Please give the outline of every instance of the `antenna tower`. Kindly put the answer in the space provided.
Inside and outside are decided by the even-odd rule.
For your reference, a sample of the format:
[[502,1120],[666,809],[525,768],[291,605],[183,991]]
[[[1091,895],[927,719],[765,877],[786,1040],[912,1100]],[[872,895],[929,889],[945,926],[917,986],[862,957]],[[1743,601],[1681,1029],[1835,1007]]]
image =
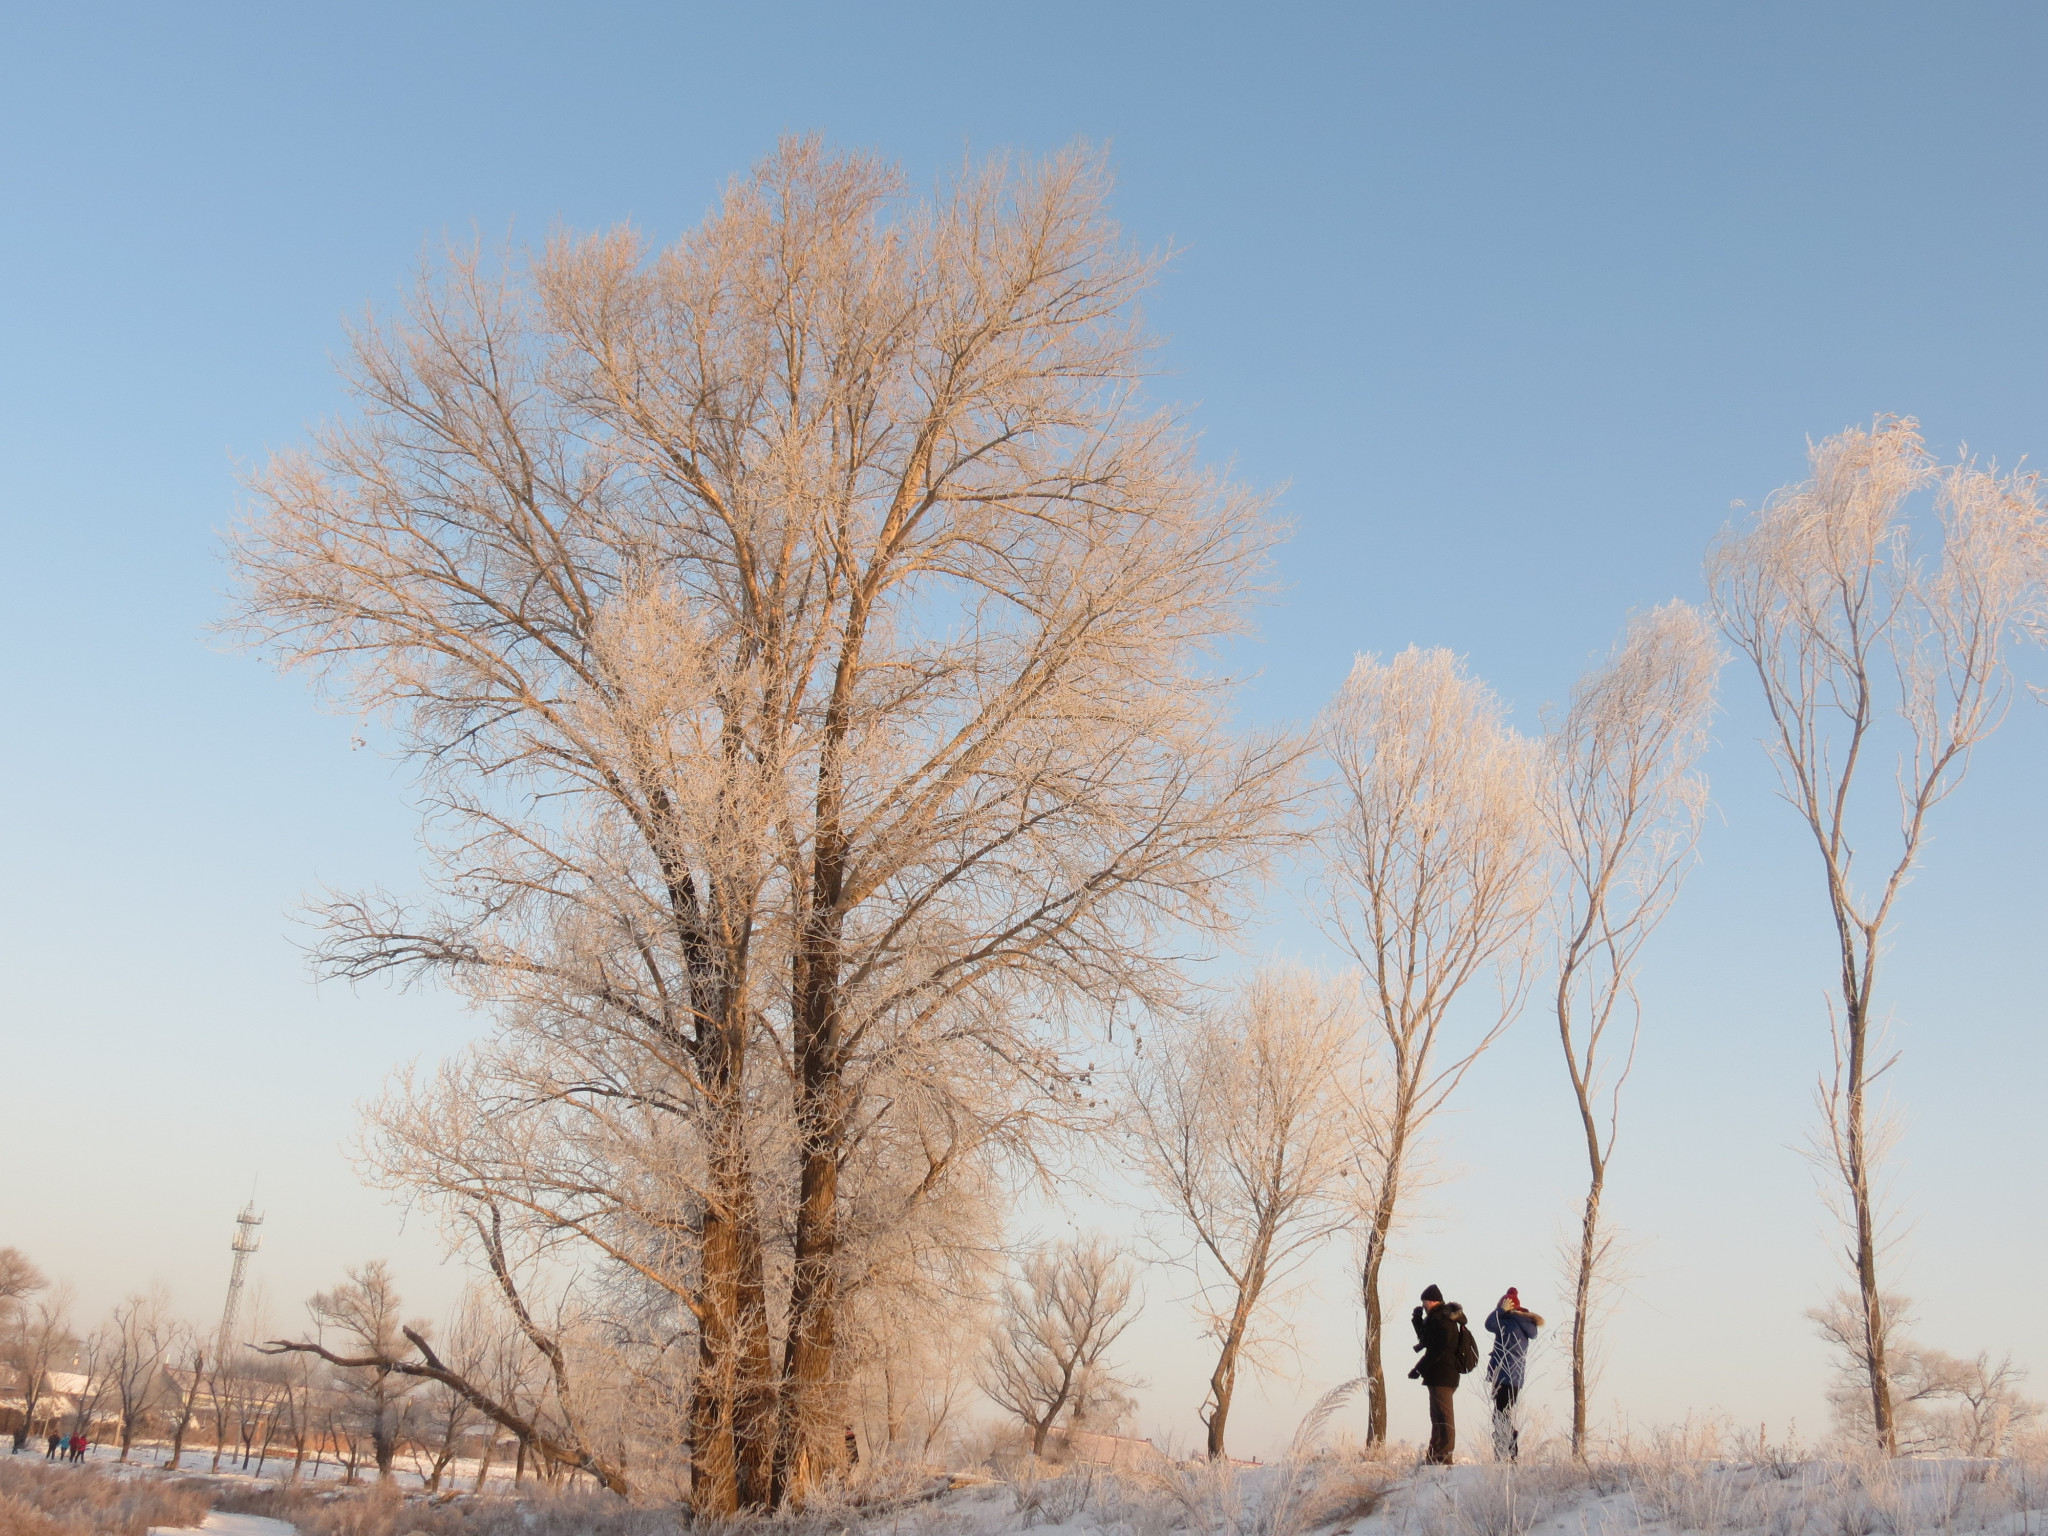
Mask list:
[[231,1245],[234,1258],[216,1348],[216,1362],[223,1362],[227,1359],[238,1314],[248,1259],[260,1246],[260,1238],[256,1231],[264,1219],[256,1210],[252,1199],[236,1218],[237,1229]]

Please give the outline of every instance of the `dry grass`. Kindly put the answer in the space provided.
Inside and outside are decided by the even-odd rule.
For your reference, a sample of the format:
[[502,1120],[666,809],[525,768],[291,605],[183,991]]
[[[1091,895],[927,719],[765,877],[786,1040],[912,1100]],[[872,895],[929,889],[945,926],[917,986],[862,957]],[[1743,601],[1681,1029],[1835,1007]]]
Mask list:
[[194,1480],[158,1481],[109,1476],[92,1467],[0,1458],[0,1536],[145,1536],[151,1526],[182,1527],[199,1525],[212,1505],[208,1488]]

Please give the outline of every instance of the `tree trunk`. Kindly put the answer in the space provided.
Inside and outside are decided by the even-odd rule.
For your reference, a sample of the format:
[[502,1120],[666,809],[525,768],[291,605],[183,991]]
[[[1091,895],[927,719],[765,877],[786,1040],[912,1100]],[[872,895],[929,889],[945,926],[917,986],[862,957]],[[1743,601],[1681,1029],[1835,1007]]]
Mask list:
[[1887,1457],[1899,1454],[1887,1356],[1882,1298],[1877,1270],[1876,1223],[1866,1136],[1866,1081],[1870,1010],[1876,957],[1872,935],[1866,932],[1860,954],[1854,917],[1838,897],[1835,914],[1841,946],[1844,1013],[1849,1045],[1846,1090],[1846,1126],[1840,1129],[1845,1165],[1842,1170],[1851,1200],[1856,1242],[1855,1260],[1865,1335],[1868,1381],[1877,1446]]
[[1240,1341],[1238,1334],[1234,1331],[1226,1341],[1210,1381],[1213,1406],[1206,1420],[1206,1453],[1209,1460],[1216,1461],[1224,1459],[1226,1426],[1234,1389],[1234,1380]]
[[1571,1342],[1572,1414],[1570,1450],[1575,1459],[1584,1460],[1589,1392],[1586,1363],[1590,1320],[1590,1294],[1597,1254],[1599,1214],[1604,1185],[1604,1163],[1594,1161],[1582,1213],[1582,1227],[1574,1289],[1574,1309]]
[[[807,1130],[800,1185],[795,1259],[783,1382],[783,1419],[777,1469],[777,1504],[797,1502],[839,1463],[829,1422],[834,1401],[837,1304],[837,1136]],[[814,1100],[809,1115],[824,1119]]]
[[[789,1314],[782,1381],[782,1421],[777,1453],[775,1502],[799,1504],[823,1476],[843,1465],[843,1438],[834,1433],[836,1330],[838,1306],[838,1175],[843,1129],[839,1002],[839,932],[833,911],[840,897],[843,852],[836,837],[822,837],[812,896],[816,915],[806,927],[793,978],[797,983],[796,1046],[798,1061],[796,1112],[802,1157]],[[820,818],[830,827],[837,818]]]
[[203,1353],[195,1353],[192,1366],[193,1377],[191,1386],[185,1396],[180,1415],[173,1432],[172,1451],[167,1470],[175,1471],[179,1468],[185,1437],[194,1414],[203,1365]]
[[722,1124],[710,1174],[717,1198],[700,1215],[701,1314],[698,1330],[698,1359],[691,1410],[692,1506],[705,1514],[725,1515],[770,1505],[775,1431],[775,1396],[763,1257],[750,1166],[744,1143],[743,1107],[735,1101],[721,1107]]
[[[697,1216],[699,1264],[698,1356],[690,1412],[692,1506],[704,1514],[722,1515],[767,1507],[771,1499],[775,1417],[773,1364],[759,1217],[745,1135],[745,1069],[748,1033],[746,933],[750,900],[714,877],[704,891],[687,867],[665,867],[672,922],[687,960],[696,1068],[710,1100],[709,1197]],[[724,744],[729,760],[741,752],[729,726]],[[672,811],[664,794],[656,793],[655,806],[666,821]],[[743,937],[713,942],[736,924]],[[679,832],[673,846],[687,842]]]
[[[730,1516],[740,1508],[739,1463],[734,1418],[738,1395],[737,1294],[738,1262],[736,1225],[725,1212],[708,1208],[700,1221],[701,1313],[698,1322],[698,1352],[691,1411],[691,1505],[703,1516]],[[523,1474],[525,1447],[522,1441],[514,1485]]]
[[1405,1134],[1397,1130],[1368,1235],[1362,1282],[1366,1329],[1365,1334],[1366,1372],[1368,1396],[1368,1445],[1379,1446],[1386,1442],[1388,1431],[1388,1400],[1383,1360],[1384,1330],[1380,1275],[1398,1197],[1400,1162],[1405,1150]]
[[12,1446],[13,1452],[18,1454],[29,1439],[33,1429],[35,1414],[41,1399],[41,1368],[32,1363],[23,1374],[32,1379],[24,1388],[24,1404],[22,1424],[14,1434]]
[[1262,1234],[1256,1252],[1248,1257],[1245,1265],[1246,1283],[1241,1287],[1210,1384],[1214,1406],[1206,1421],[1208,1460],[1215,1461],[1225,1458],[1225,1429],[1234,1393],[1236,1371],[1251,1318],[1262,1293],[1268,1254],[1270,1250],[1270,1233]]
[[1888,1456],[1897,1456],[1898,1447],[1886,1347],[1882,1297],[1879,1286],[1875,1232],[1876,1221],[1869,1176],[1865,1118],[1865,1082],[1867,1031],[1862,1010],[1851,1008],[1849,1023],[1851,1035],[1847,1138],[1850,1189],[1856,1230],[1857,1275],[1863,1312],[1874,1429],[1880,1449]]

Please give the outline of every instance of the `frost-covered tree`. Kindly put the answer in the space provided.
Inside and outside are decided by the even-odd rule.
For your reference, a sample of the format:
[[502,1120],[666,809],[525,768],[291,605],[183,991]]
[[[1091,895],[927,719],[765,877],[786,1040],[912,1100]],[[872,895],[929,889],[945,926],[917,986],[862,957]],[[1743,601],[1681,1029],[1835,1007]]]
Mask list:
[[[425,970],[462,987],[502,1021],[450,1096],[414,1100],[395,1161],[410,1169],[447,1153],[450,1182],[528,1215],[666,1292],[697,1355],[688,1428],[696,1508],[708,1514],[799,1499],[843,1457],[845,1330],[871,1245],[900,1242],[951,1178],[1028,1135],[1072,1093],[1061,1022],[1076,1006],[1170,994],[1186,932],[1216,929],[1278,835],[1293,748],[1239,739],[1204,651],[1241,628],[1271,534],[1260,502],[1200,467],[1190,435],[1137,396],[1149,349],[1132,308],[1153,270],[1108,221],[1102,164],[1087,154],[967,169],[930,199],[910,200],[892,167],[795,141],[730,190],[703,225],[659,252],[630,231],[562,240],[509,274],[458,258],[391,323],[358,335],[348,376],[360,413],[254,479],[254,516],[235,541],[247,635],[393,724],[428,793],[442,901],[420,911],[372,898],[337,901],[323,963],[336,975]],[[563,1148],[590,1148],[605,1172],[587,1189],[556,1177]],[[489,1106],[496,1124],[457,1124],[459,1105]],[[538,1104],[520,1097],[525,1082],[565,1086]]]
[[1612,1242],[1602,1224],[1602,1197],[1619,1126],[1620,1093],[1633,1063],[1640,1021],[1634,973],[1642,947],[1674,901],[1691,857],[1706,804],[1706,782],[1694,769],[1705,747],[1720,662],[1711,628],[1694,609],[1675,602],[1632,620],[1618,649],[1579,680],[1567,708],[1546,735],[1538,804],[1551,849],[1551,932],[1556,970],[1553,1006],[1585,1144],[1589,1174],[1571,1266],[1574,1303],[1571,1336],[1571,1451],[1583,1456],[1590,1391],[1588,1352],[1595,1289]]
[[[1987,1351],[1966,1359],[1918,1343],[1905,1333],[1912,1323],[1909,1300],[1888,1292],[1882,1299],[1887,1336],[1883,1342],[1898,1442],[1901,1453],[1986,1458],[2008,1454],[2017,1435],[2042,1418],[2043,1406],[2020,1391],[2027,1372],[2014,1363],[2009,1353],[1994,1361]],[[1808,1315],[1837,1354],[1838,1380],[1828,1394],[1838,1435],[1850,1445],[1868,1445],[1873,1438],[1872,1401],[1868,1389],[1870,1366],[1860,1296],[1845,1291]]]
[[1138,1314],[1135,1276],[1129,1260],[1109,1242],[1096,1238],[1065,1242],[1027,1256],[1020,1277],[1005,1284],[999,1299],[997,1325],[981,1358],[977,1381],[990,1399],[1021,1422],[1031,1435],[1033,1455],[1043,1455],[1048,1437],[1064,1412],[1080,1420],[1103,1420],[1102,1405],[1124,1401],[1124,1384],[1108,1353]]
[[[1876,977],[1899,896],[1922,852],[1932,812],[1962,781],[1975,750],[2003,721],[2013,690],[2005,655],[2017,633],[2041,612],[2043,510],[2036,476],[1987,471],[1970,462],[1938,467],[1911,420],[1881,419],[1871,430],[1850,429],[1811,448],[1809,478],[1770,497],[1746,527],[1727,532],[1710,551],[1706,572],[1720,626],[1755,669],[1771,724],[1765,744],[1778,770],[1781,792],[1808,830],[1820,861],[1839,970],[1839,1008],[1829,1011],[1836,1069],[1821,1085],[1821,1160],[1840,1196],[1849,1267],[1857,1283],[1873,1440],[1887,1454],[1899,1451],[1880,1270],[1884,1238],[1877,1175],[1889,1131],[1871,1086],[1894,1058],[1883,1057]],[[1909,500],[1931,489],[1932,519],[1914,517]]]
[[1329,1236],[1349,1226],[1355,1207],[1350,1183],[1367,1144],[1371,1103],[1354,987],[1271,968],[1260,971],[1223,1001],[1164,1022],[1147,1035],[1132,1077],[1127,1124],[1144,1180],[1172,1214],[1190,1244],[1184,1259],[1194,1273],[1198,1313],[1219,1351],[1201,1413],[1208,1457],[1220,1460],[1240,1366],[1263,1366],[1274,1338],[1273,1311],[1285,1301],[1296,1273]]
[[37,1426],[39,1412],[47,1412],[50,1372],[64,1367],[78,1343],[70,1323],[73,1294],[68,1284],[50,1289],[33,1301],[18,1302],[0,1347],[4,1347],[6,1362],[12,1370],[22,1402],[22,1419],[13,1436],[13,1450],[19,1453]]
[[395,1284],[384,1261],[373,1261],[349,1270],[342,1284],[311,1297],[306,1306],[322,1345],[315,1351],[336,1368],[336,1380],[371,1444],[380,1479],[389,1480],[397,1449],[406,1436],[422,1380],[390,1369],[384,1362],[401,1352],[408,1336],[417,1337],[427,1326],[420,1320],[405,1321]]
[[[1410,649],[1386,661],[1362,656],[1322,718],[1321,740],[1336,768],[1319,844],[1326,850],[1325,913],[1331,932],[1359,963],[1365,1030],[1376,1050],[1381,1112],[1372,1120],[1361,1199],[1365,1234],[1362,1274],[1371,1444],[1383,1443],[1388,1429],[1380,1269],[1410,1186],[1421,1134],[1474,1063],[1510,1023],[1522,1003],[1533,920],[1541,907],[1544,842],[1534,794],[1535,764],[1529,744],[1505,726],[1497,698],[1447,651]],[[1473,984],[1490,978],[1498,984],[1491,1001],[1472,1003],[1469,1023],[1454,1020],[1454,1006]]]

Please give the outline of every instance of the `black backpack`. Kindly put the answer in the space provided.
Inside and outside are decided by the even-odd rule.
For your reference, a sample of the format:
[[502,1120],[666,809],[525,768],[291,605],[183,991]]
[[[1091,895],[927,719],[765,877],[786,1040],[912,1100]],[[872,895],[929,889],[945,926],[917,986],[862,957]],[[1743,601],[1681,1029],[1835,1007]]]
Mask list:
[[1478,1367],[1480,1356],[1476,1340],[1463,1320],[1458,1323],[1458,1336],[1455,1348],[1455,1361],[1460,1374],[1469,1374]]

